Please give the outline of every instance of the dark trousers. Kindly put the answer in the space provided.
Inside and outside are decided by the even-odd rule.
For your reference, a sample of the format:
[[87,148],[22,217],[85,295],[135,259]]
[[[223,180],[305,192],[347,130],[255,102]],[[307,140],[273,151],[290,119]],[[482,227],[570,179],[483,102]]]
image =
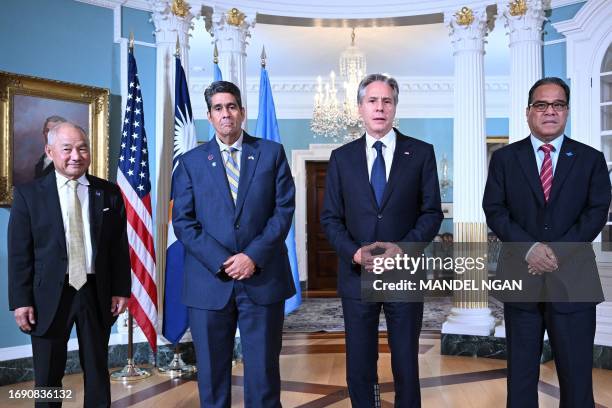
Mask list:
[[235,281],[233,293],[227,305],[219,310],[208,310],[189,307],[189,321],[195,349],[198,373],[198,385],[201,407],[227,408],[231,406],[231,370],[235,332],[238,325],[240,331],[244,368],[244,407],[271,408],[280,407],[280,386],[279,357],[282,344],[282,331],[284,316],[284,301],[266,305],[255,304],[248,296],[241,282]]
[[[78,291],[69,286],[66,279],[58,310],[48,331],[42,336],[31,336],[35,381],[35,387],[62,387],[62,380],[66,366],[67,352],[67,345],[74,322],[76,324],[79,347],[80,364],[83,372],[84,384],[84,407],[109,407],[111,402],[108,366],[108,343],[110,335],[110,327],[103,326],[102,319],[97,300],[95,275],[88,275],[87,283]],[[60,407],[62,403],[56,402],[50,403],[36,402],[35,407]]]
[[346,336],[346,359],[347,381],[352,407],[371,408],[377,406],[378,377],[377,375],[379,315],[382,307],[386,319],[395,391],[395,408],[408,408],[421,407],[418,363],[419,337],[422,325],[423,303],[413,302],[387,302],[381,303],[363,302],[357,299],[342,298],[342,302]]
[[586,408],[594,406],[592,386],[592,356],[596,322],[595,306],[572,313],[559,313],[552,308],[550,303],[540,303],[537,308],[526,310],[509,305],[504,305],[508,361],[507,394],[507,408],[538,408],[538,388],[540,369],[540,360],[543,344],[543,333],[547,330],[554,357],[560,388],[560,408]]

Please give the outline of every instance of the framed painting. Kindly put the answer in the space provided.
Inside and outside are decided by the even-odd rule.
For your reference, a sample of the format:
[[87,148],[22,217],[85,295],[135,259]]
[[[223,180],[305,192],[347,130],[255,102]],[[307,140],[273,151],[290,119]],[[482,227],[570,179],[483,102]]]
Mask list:
[[486,139],[487,163],[487,169],[490,162],[493,153],[500,148],[506,146],[509,142],[509,136],[488,136]]
[[27,76],[0,71],[0,206],[11,206],[13,186],[28,182],[39,176],[41,167],[48,165],[48,158],[45,163],[44,147],[46,143],[46,132],[49,128],[49,123],[58,122],[65,120],[74,122],[86,130],[90,140],[91,162],[89,173],[102,178],[108,178],[109,101],[109,90],[107,89]]

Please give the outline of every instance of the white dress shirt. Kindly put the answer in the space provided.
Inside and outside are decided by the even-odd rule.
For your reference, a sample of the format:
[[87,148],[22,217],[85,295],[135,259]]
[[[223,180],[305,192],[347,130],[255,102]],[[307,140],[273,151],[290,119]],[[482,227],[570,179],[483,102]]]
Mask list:
[[366,153],[368,173],[368,177],[371,179],[372,168],[377,155],[377,151],[373,146],[376,141],[380,140],[383,144],[382,152],[385,163],[386,179],[388,182],[396,143],[396,135],[394,129],[390,129],[392,130],[379,140],[370,135],[366,132],[365,139],[366,137]]
[[[543,162],[545,154],[542,150],[539,150],[542,145],[547,144],[537,138],[531,134],[530,139],[533,147],[538,169],[538,173],[540,173]],[[561,147],[565,136],[561,135],[548,143],[554,147],[554,150],[550,152],[552,164],[553,176],[556,169],[556,165],[558,160]],[[553,181],[554,184],[554,178]]]
[[[227,162],[230,151],[230,147],[236,148],[236,152],[234,153],[234,157],[239,171],[240,169],[242,147],[244,132],[242,132],[239,138],[230,146],[223,143],[217,135],[215,135],[216,140],[222,153],[222,155],[224,164]],[[224,154],[223,152],[228,152]]]
[[[85,246],[86,270],[87,274],[95,273],[92,263],[92,246],[89,213],[89,197],[88,190],[89,182],[84,174],[78,180],[77,193],[81,206],[82,218],[83,222]],[[65,238],[68,252],[69,254],[69,248],[70,242],[68,220],[68,201],[72,192],[68,184],[69,179],[55,171],[58,193],[62,215],[65,234]]]

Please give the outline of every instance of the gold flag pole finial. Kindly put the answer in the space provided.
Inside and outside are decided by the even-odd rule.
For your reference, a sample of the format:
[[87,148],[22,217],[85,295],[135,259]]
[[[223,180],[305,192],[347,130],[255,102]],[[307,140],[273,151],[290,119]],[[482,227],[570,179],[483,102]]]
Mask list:
[[265,46],[262,47],[261,60],[261,65],[264,69],[266,66],[266,58],[267,58],[265,50]]
[[129,42],[128,45],[131,51],[134,47],[134,36],[133,32],[130,32]]
[[177,32],[176,42],[175,57],[180,57],[180,47],[179,36]]
[[218,57],[219,55],[217,45],[215,41],[213,56],[213,60],[214,64],[218,64]]

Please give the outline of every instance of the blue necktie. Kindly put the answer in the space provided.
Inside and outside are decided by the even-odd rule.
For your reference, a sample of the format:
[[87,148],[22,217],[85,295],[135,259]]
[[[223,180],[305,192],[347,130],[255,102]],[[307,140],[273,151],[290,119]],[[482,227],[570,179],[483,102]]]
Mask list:
[[373,148],[376,149],[377,154],[372,167],[371,176],[370,180],[379,208],[381,204],[386,184],[386,168],[384,159],[382,151],[384,145],[381,141],[377,141],[373,144]]

